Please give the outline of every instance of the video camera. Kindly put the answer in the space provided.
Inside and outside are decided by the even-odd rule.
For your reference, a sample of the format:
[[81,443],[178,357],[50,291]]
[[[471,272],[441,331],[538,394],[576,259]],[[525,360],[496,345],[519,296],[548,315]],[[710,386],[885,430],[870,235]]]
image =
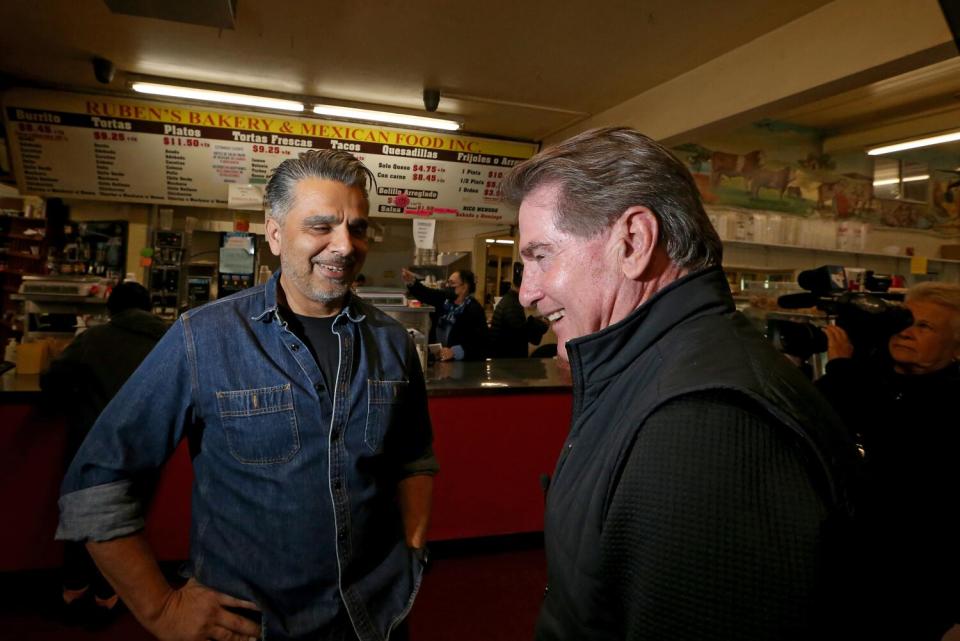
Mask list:
[[[798,283],[806,292],[779,296],[778,305],[785,309],[798,309],[814,307],[823,312],[848,334],[856,358],[873,358],[886,354],[887,343],[891,337],[913,324],[912,313],[898,301],[904,300],[902,294],[888,292],[892,280],[888,277],[878,277],[868,270],[864,284],[867,292],[849,291],[844,268],[840,266],[825,265],[818,268],[801,272],[798,277]],[[805,360],[814,354],[827,351],[827,338],[823,330],[811,323],[769,319],[768,331],[775,346],[782,352]]]

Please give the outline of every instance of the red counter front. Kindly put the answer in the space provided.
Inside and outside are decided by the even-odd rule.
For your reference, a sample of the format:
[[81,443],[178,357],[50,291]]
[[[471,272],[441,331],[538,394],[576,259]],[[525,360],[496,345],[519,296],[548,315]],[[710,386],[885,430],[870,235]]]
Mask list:
[[[430,537],[431,541],[541,531],[543,519],[542,475],[551,473],[569,425],[571,406],[570,391],[532,390],[518,392],[431,396],[429,402],[435,437],[435,451],[442,469],[436,480]],[[57,519],[57,499],[65,446],[64,421],[47,417],[32,404],[9,403],[0,405],[0,535],[0,572],[59,566],[63,548],[53,540]],[[165,468],[149,511],[147,536],[161,560],[187,559],[192,471],[186,443],[182,443]]]

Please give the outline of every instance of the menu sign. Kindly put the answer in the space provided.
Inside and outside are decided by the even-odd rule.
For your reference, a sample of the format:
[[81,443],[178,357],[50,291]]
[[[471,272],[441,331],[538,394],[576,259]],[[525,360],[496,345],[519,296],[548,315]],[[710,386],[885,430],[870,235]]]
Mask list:
[[212,207],[227,206],[230,185],[264,184],[279,163],[309,149],[340,149],[356,155],[377,178],[370,190],[371,215],[396,218],[421,217],[515,223],[517,209],[502,201],[499,185],[509,169],[537,152],[536,144],[324,120],[227,111],[213,112],[200,107],[99,96],[32,90],[12,90],[4,96],[3,106],[19,189],[28,194],[114,201]]

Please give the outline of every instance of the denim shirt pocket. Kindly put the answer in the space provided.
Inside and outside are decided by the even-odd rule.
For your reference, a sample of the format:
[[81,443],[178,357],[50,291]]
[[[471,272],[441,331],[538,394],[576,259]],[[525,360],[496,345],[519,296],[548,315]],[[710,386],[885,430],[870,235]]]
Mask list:
[[288,462],[300,451],[300,440],[290,383],[278,386],[232,391],[217,391],[217,397],[220,417],[230,453],[238,461],[245,464],[271,464]]
[[378,453],[382,452],[384,435],[394,419],[395,415],[405,398],[409,383],[405,381],[372,380],[368,378],[368,395],[367,418],[364,434],[365,445],[371,453]]

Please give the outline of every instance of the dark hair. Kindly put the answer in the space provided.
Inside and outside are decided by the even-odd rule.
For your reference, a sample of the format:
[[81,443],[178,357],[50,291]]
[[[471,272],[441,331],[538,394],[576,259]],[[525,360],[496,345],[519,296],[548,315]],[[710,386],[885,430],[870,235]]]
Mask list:
[[468,285],[468,292],[472,294],[476,292],[476,281],[475,274],[469,270],[463,269],[458,271],[455,273],[459,273],[461,280]]
[[376,183],[373,174],[361,161],[347,152],[329,149],[303,151],[298,157],[283,161],[274,171],[265,189],[265,202],[269,209],[269,215],[282,224],[284,217],[294,204],[294,194],[296,186],[300,180],[313,177],[337,181],[349,187],[360,188],[368,207],[369,201],[367,189],[369,179],[370,183]]
[[131,309],[138,309],[150,312],[151,306],[149,291],[141,285],[135,282],[124,282],[115,286],[112,290],[107,301],[107,308],[110,315],[113,316],[121,312]]
[[366,278],[364,274],[362,273],[358,273],[354,279],[354,282],[361,284],[365,284],[366,282]]
[[508,201],[518,204],[530,193],[542,186],[559,187],[554,223],[561,231],[581,237],[593,237],[611,225],[630,207],[640,205],[649,208],[657,218],[660,228],[660,242],[673,262],[680,267],[695,269],[721,264],[722,243],[703,208],[700,193],[687,167],[664,147],[637,131],[620,126],[586,131],[540,153],[514,168],[501,185]]
[[510,282],[506,281],[501,281],[499,288],[499,296],[503,296],[511,290],[512,286]]

